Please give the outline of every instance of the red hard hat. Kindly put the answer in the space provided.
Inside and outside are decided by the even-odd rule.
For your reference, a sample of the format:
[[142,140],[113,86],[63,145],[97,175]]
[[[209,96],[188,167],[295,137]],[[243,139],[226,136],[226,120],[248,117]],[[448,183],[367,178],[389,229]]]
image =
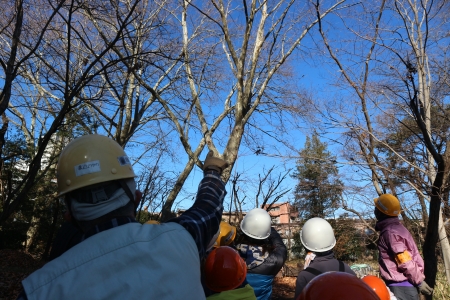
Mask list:
[[348,273],[342,272],[327,272],[317,276],[309,282],[302,292],[297,300],[333,300],[337,299],[356,300],[379,300],[378,296],[370,287],[357,277]]
[[367,275],[362,278],[362,281],[366,283],[369,287],[373,289],[380,299],[381,300],[390,300],[390,294],[383,280],[373,275]]
[[234,289],[240,286],[245,280],[247,272],[247,267],[243,259],[239,255],[237,251],[230,247],[226,246],[221,246],[212,250],[206,259],[203,270],[205,279],[204,283],[211,291],[220,292]]

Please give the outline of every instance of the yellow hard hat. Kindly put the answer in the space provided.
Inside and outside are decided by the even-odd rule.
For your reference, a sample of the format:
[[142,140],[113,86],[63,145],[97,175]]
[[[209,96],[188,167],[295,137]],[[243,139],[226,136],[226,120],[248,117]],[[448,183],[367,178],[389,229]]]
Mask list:
[[233,226],[226,222],[222,221],[221,220],[220,227],[220,232],[218,236],[214,245],[214,247],[227,246],[231,244],[234,240],[236,235],[236,227]]
[[150,220],[146,222],[144,223],[146,224],[160,224],[160,222],[155,220]]
[[70,142],[62,151],[59,158],[57,169],[58,197],[74,190],[99,183],[121,179],[132,178],[136,176],[134,172],[129,159],[121,146],[112,139],[101,135],[93,134],[79,137]]
[[391,194],[383,194],[379,197],[374,199],[374,203],[378,210],[379,210],[383,213],[389,216],[397,216],[400,214],[401,210],[400,202],[399,201],[396,197]]

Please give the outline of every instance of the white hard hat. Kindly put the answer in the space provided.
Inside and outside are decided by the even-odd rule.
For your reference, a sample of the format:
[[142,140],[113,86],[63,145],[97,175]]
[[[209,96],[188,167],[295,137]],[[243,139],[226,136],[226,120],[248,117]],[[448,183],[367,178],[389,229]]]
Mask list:
[[333,230],[331,226],[326,220],[321,218],[316,217],[308,220],[304,225],[300,233],[300,238],[301,242],[305,248],[314,252],[323,252],[327,251],[331,249],[335,246],[336,242]]
[[248,236],[255,239],[263,239],[268,238],[271,232],[271,218],[269,214],[266,210],[259,208],[255,208],[249,211],[241,222],[240,227],[243,232]]

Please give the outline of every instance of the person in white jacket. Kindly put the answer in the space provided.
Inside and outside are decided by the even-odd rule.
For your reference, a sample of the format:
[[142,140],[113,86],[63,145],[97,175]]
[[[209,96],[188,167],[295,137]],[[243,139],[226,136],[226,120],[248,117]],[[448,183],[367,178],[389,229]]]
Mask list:
[[224,160],[209,153],[203,165],[204,177],[200,183],[195,203],[183,215],[158,225],[146,224],[142,225],[135,220],[135,211],[140,200],[134,179],[135,175],[130,161],[121,146],[111,139],[100,135],[87,135],[75,139],[64,148],[59,159],[57,169],[58,196],[63,197],[73,222],[84,233],[80,242],[32,274],[22,281],[24,290],[17,299],[200,299],[206,299],[201,285],[200,260],[204,257],[207,246],[219,228],[223,209],[223,200],[226,193],[224,184],[220,178],[222,170],[228,166]]

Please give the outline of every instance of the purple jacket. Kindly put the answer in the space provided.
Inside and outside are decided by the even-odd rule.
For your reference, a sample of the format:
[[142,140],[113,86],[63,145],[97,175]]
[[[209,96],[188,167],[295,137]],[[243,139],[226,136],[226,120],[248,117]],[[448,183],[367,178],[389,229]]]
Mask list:
[[[424,279],[424,263],[413,238],[410,233],[400,222],[398,218],[392,217],[377,222],[375,229],[380,232],[378,243],[380,272],[381,276],[385,281],[392,282],[398,282],[407,281],[417,287]],[[412,259],[398,265],[395,260],[396,254],[404,252],[405,250],[409,252]]]

